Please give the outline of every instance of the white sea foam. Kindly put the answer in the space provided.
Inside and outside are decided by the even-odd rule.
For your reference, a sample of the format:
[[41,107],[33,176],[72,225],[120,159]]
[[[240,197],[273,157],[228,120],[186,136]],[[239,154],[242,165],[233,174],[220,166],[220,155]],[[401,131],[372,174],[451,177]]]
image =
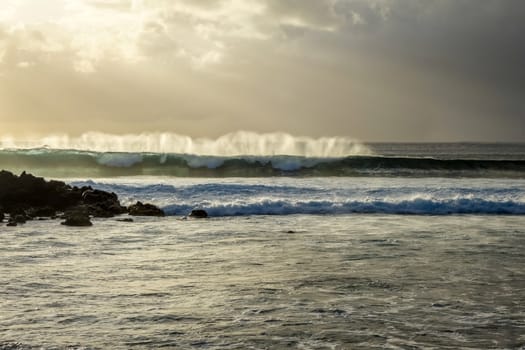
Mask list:
[[367,147],[355,140],[347,137],[330,137],[314,138],[290,135],[282,132],[261,134],[247,131],[238,131],[214,139],[202,138],[194,138],[173,133],[152,133],[117,135],[95,132],[88,132],[76,137],[65,135],[54,135],[43,137],[37,139],[5,137],[0,138],[0,148],[36,148],[43,147],[55,149],[72,149],[102,152],[135,152],[172,153],[217,156],[227,156],[246,155],[261,156],[288,155],[312,157],[343,157],[351,155],[366,155],[371,153]]
[[150,182],[137,180],[117,183],[91,182],[80,182],[76,185],[88,185],[117,193],[127,205],[137,200],[153,202],[163,207],[169,215],[184,215],[196,208],[204,208],[212,216],[311,214],[339,214],[362,213],[386,214],[437,215],[462,214],[502,214],[525,215],[525,180],[479,179],[374,179],[344,178],[290,179],[260,178],[258,179],[182,179]]

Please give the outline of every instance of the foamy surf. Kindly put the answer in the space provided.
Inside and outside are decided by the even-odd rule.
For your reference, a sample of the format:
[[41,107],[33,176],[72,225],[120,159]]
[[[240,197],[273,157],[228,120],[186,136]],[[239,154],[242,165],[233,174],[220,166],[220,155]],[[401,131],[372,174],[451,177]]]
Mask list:
[[424,178],[411,180],[408,184],[404,179],[382,178],[325,178],[231,179],[226,181],[221,179],[170,179],[146,178],[142,179],[128,178],[115,183],[112,179],[98,182],[90,181],[77,181],[72,184],[79,186],[89,185],[93,187],[117,193],[126,204],[130,204],[138,200],[154,202],[162,207],[168,215],[185,215],[193,209],[203,208],[213,217],[232,216],[312,214],[317,215],[368,214],[426,215],[475,214],[482,215],[504,214],[509,215],[525,215],[525,180],[514,181],[498,179],[445,179],[441,180]]

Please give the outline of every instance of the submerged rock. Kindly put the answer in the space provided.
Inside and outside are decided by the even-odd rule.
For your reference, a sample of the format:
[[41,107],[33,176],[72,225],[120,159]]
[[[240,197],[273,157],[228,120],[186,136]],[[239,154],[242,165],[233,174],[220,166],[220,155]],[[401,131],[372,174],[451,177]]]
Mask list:
[[27,222],[25,215],[18,214],[20,215],[16,215],[10,218],[10,222],[11,221],[15,222],[19,224],[23,224]]
[[191,212],[188,216],[192,218],[206,218],[208,217],[208,213],[205,210],[201,209],[195,209],[191,211]]
[[10,213],[9,218],[7,225],[8,226],[18,226],[18,224],[23,224],[27,222],[27,218],[23,212],[21,213]]
[[133,222],[135,221],[131,218],[124,218],[122,219],[118,219],[115,221],[122,222]]
[[87,226],[92,226],[92,222],[90,220],[90,216],[85,213],[79,212],[75,212],[77,213],[70,213],[65,216],[65,221],[61,223],[62,225],[71,226],[76,226],[80,227]]
[[147,203],[143,204],[142,202],[138,201],[137,203],[128,207],[128,211],[129,215],[138,216],[165,216],[165,214],[163,210],[152,204]]

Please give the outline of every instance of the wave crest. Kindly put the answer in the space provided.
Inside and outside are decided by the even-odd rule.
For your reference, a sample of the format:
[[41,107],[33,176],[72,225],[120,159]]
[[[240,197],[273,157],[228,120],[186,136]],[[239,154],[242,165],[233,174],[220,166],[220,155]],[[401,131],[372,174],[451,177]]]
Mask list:
[[487,160],[412,158],[372,156],[351,156],[339,158],[291,156],[203,156],[186,154],[154,153],[101,152],[70,150],[36,149],[22,150],[0,150],[0,165],[5,169],[14,172],[28,171],[45,177],[93,177],[138,176],[201,177],[255,177],[278,176],[365,176],[430,177],[442,176],[451,177],[500,177],[523,178],[525,174],[525,160]]

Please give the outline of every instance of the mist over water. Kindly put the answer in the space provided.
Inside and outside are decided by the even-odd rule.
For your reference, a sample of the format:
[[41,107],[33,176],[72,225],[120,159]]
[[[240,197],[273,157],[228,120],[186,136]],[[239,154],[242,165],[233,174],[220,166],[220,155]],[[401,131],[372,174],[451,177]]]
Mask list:
[[281,132],[261,134],[247,131],[239,131],[221,136],[216,139],[200,138],[194,138],[174,133],[152,133],[117,135],[98,132],[88,132],[76,137],[65,135],[52,135],[35,139],[25,138],[1,137],[0,142],[0,148],[6,149],[19,148],[35,148],[68,149],[84,150],[102,152],[139,152],[188,154],[214,156],[234,156],[245,155],[262,156],[283,155],[313,157],[343,157],[351,155],[368,155],[372,153],[369,148],[355,140],[347,137],[329,137],[315,138],[296,136]]

